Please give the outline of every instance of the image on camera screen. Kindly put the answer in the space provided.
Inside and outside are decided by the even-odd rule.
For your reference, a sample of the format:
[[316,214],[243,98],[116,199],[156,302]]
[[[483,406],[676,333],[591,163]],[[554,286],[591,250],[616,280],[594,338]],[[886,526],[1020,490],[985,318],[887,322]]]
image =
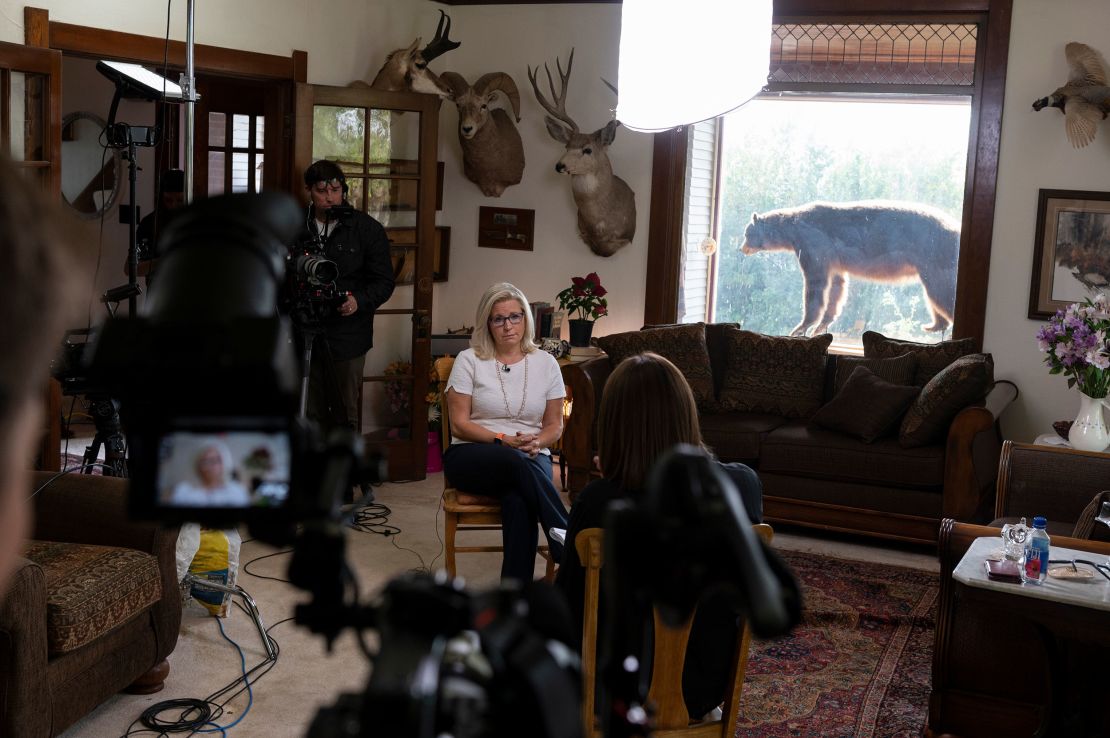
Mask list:
[[208,432],[174,431],[164,436],[160,442],[156,478],[157,498],[161,507],[176,508],[242,508],[275,507],[283,504],[289,493],[291,456],[289,438],[286,433],[250,431]]

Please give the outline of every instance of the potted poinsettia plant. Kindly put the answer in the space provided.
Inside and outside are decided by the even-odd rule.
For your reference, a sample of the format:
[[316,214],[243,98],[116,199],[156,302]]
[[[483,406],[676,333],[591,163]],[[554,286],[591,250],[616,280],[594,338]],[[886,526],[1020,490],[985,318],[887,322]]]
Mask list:
[[1038,348],[1045,353],[1045,362],[1053,375],[1062,374],[1068,377],[1068,386],[1078,388],[1081,394],[1080,412],[1070,429],[1068,441],[1078,449],[1102,451],[1110,441],[1110,432],[1103,418],[1102,406],[1108,404],[1107,397],[1110,392],[1110,299],[1103,293],[1058,311],[1037,333]]
[[559,292],[556,296],[561,309],[568,311],[570,330],[571,346],[588,346],[594,322],[608,313],[608,304],[605,298],[607,291],[601,284],[600,278],[595,271],[583,277],[573,277],[571,286]]

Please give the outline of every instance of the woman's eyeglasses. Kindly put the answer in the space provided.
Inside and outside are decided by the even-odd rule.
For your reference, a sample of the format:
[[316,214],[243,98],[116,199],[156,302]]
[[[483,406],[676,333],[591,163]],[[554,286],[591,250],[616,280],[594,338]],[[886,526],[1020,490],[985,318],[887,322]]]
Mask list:
[[506,322],[515,325],[520,324],[524,317],[524,313],[512,313],[505,316],[497,316],[490,319],[489,323],[495,327],[499,328],[504,326]]

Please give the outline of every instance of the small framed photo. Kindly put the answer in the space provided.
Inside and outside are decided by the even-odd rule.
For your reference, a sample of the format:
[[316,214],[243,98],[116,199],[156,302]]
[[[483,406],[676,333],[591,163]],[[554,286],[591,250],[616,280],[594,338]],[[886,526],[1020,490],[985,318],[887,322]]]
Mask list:
[[479,211],[479,229],[477,243],[478,247],[508,249],[524,251],[532,251],[534,246],[533,242],[535,211],[531,209],[521,209],[480,206]]
[[1110,286],[1110,192],[1055,190],[1041,189],[1039,196],[1028,318],[1045,319],[1051,317],[1056,311]]

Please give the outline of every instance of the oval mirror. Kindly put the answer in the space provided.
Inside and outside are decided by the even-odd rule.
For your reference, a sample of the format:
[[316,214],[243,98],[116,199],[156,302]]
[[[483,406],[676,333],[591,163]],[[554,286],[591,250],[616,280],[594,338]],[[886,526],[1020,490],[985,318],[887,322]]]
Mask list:
[[118,151],[103,146],[103,133],[107,123],[97,115],[87,112],[73,112],[64,117],[62,124],[61,185],[63,199],[83,217],[94,218],[99,217],[113,206],[120,191],[122,176],[122,160]]

